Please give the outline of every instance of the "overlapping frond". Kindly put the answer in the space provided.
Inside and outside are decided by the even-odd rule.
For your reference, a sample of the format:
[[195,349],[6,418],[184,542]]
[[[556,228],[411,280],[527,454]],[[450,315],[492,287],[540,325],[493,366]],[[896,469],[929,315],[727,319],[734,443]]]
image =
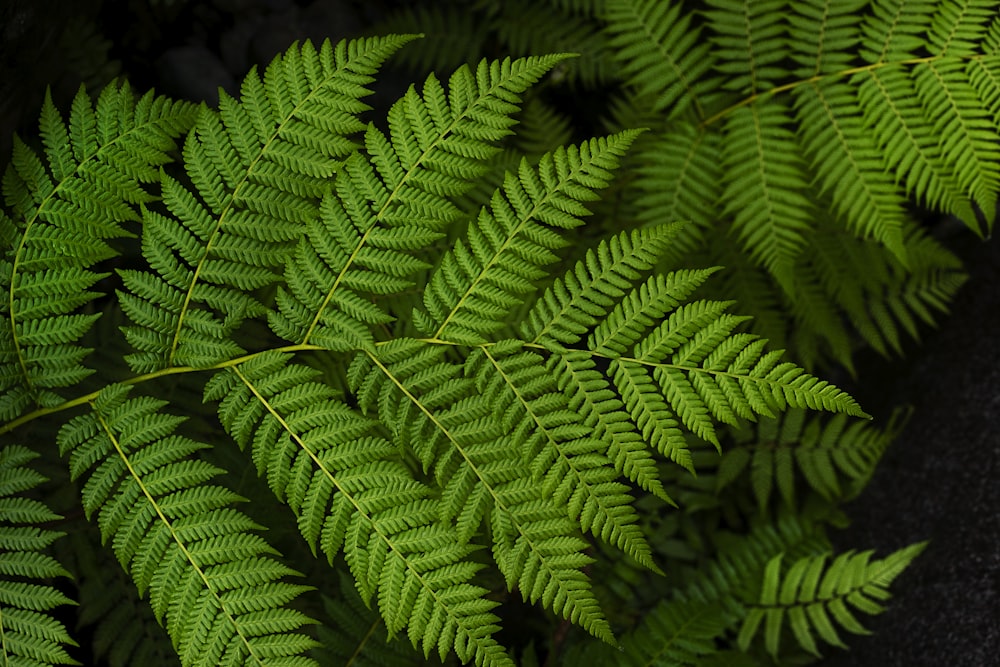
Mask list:
[[602,647],[597,651],[588,651],[585,658],[582,654],[579,659],[594,667],[647,667],[653,665],[669,665],[673,667],[699,667],[704,664],[701,659],[715,655],[718,651],[716,640],[726,630],[720,612],[716,605],[678,600],[669,600],[661,602],[644,616],[642,625],[620,639],[621,651]]
[[370,92],[365,88],[382,62],[412,37],[395,36],[340,42],[335,48],[327,40],[318,51],[309,43],[294,46],[270,64],[262,77],[252,71],[244,80],[239,101],[223,95],[218,112],[203,108],[184,148],[185,167],[192,189],[169,176],[163,176],[165,212],[148,208],[144,213],[143,252],[153,271],[124,270],[120,272],[126,289],[119,294],[123,309],[135,325],[123,330],[136,351],[127,360],[138,373],[174,366],[205,367],[241,352],[233,337],[244,320],[264,313],[253,292],[278,281],[283,263],[316,215],[320,198],[330,189],[329,181],[355,146],[353,136],[365,128],[356,116],[368,107],[359,100]]
[[175,433],[182,419],[160,411],[167,402],[149,398],[129,398],[127,386],[111,385],[91,403],[92,411],[67,422],[58,433],[61,454],[68,455],[73,478],[87,477],[82,489],[83,506],[88,516],[96,515],[104,539],[110,541],[121,565],[129,571],[141,594],[147,595],[158,620],[165,625],[183,665],[257,664],[304,665],[315,664],[303,657],[315,642],[297,631],[311,620],[287,604],[310,587],[282,581],[295,572],[272,557],[274,550],[254,532],[260,527],[231,505],[241,499],[226,488],[210,483],[222,471],[192,456],[207,446]]
[[621,77],[636,89],[639,96],[650,99],[653,110],[666,112],[668,116],[677,115],[692,107],[699,118],[704,118],[702,97],[711,93],[714,83],[709,75],[716,58],[712,46],[703,36],[701,27],[694,23],[692,14],[684,12],[681,3],[661,0],[607,0],[605,17],[612,37],[610,43],[622,68]]
[[[608,642],[612,640],[611,630],[582,570],[593,559],[584,553],[587,545],[566,513],[533,482],[523,451],[532,423],[504,424],[495,416],[494,405],[504,378],[497,375],[475,377],[475,362],[492,351],[482,350],[470,358],[472,378],[465,378],[462,367],[442,359],[445,348],[413,340],[399,339],[380,346],[375,353],[358,354],[351,368],[352,385],[361,403],[400,437],[401,444],[412,450],[441,487],[443,518],[455,523],[459,536],[468,540],[487,519],[494,559],[510,590],[517,588],[526,600],[541,604]],[[490,382],[493,386],[480,386],[473,380]]]
[[3,177],[4,208],[0,210],[0,287],[5,295],[0,301],[0,419],[11,420],[35,406],[50,407],[63,401],[55,390],[77,384],[92,372],[82,364],[90,350],[78,343],[99,315],[79,311],[98,295],[91,289],[105,274],[92,270],[95,264],[116,254],[107,240],[128,235],[123,223],[138,220],[137,206],[152,201],[155,195],[146,189],[158,179],[158,167],[170,161],[175,138],[189,127],[194,117],[193,105],[174,102],[149,93],[137,99],[127,85],[107,85],[94,106],[83,89],[76,93],[67,124],[46,95],[39,124],[43,148],[40,154],[15,137],[12,159]]
[[778,655],[783,628],[789,628],[800,647],[815,655],[820,655],[816,641],[817,636],[829,644],[845,648],[838,632],[838,627],[855,634],[868,634],[855,615],[856,611],[875,616],[885,610],[881,603],[889,599],[888,585],[926,548],[926,543],[918,543],[897,551],[882,560],[871,561],[872,551],[841,554],[828,563],[826,554],[803,557],[784,567],[782,553],[771,559],[764,570],[758,599],[748,607],[748,612],[740,628],[737,643],[745,650],[763,628],[765,649],[773,656]]
[[399,637],[390,640],[383,622],[376,612],[368,608],[358,593],[350,577],[342,572],[339,577],[338,596],[334,598],[323,596],[323,607],[326,614],[326,622],[319,627],[317,635],[321,645],[314,653],[322,665],[350,665],[354,667],[410,667],[419,661],[419,655]]
[[375,599],[391,636],[406,627],[412,643],[425,653],[438,652],[443,659],[453,649],[460,659],[486,665],[508,665],[510,660],[492,637],[498,620],[490,611],[497,603],[484,598],[485,590],[469,582],[481,566],[467,559],[474,547],[457,539],[450,525],[438,520],[438,503],[432,500],[429,488],[413,478],[398,458],[397,448],[374,432],[375,423],[336,399],[328,385],[316,381],[316,370],[290,362],[290,354],[268,353],[218,373],[206,388],[206,398],[220,401],[219,418],[242,447],[252,446],[253,459],[275,494],[295,512],[302,535],[314,550],[318,547],[331,561],[342,552],[366,605]]
[[588,214],[583,202],[597,198],[595,191],[608,184],[620,158],[638,133],[631,131],[545,154],[535,169],[523,160],[516,175],[509,173],[502,186],[470,225],[466,239],[459,239],[430,277],[423,295],[424,311],[415,311],[415,320],[423,332],[437,339],[466,343],[481,343],[504,326],[507,312],[535,288],[535,283],[547,274],[543,267],[559,259],[555,252],[568,243],[556,230],[573,229],[582,224],[578,217]]
[[806,420],[806,412],[794,410],[777,419],[763,419],[754,430],[746,429],[736,436],[736,445],[727,449],[720,462],[716,478],[717,488],[722,489],[743,477],[748,478],[759,506],[764,512],[776,491],[787,505],[794,506],[796,497],[801,493],[800,480],[828,501],[848,499],[865,485],[889,443],[899,432],[898,414],[884,429],[877,429],[867,422],[855,420],[849,422],[846,415],[837,415],[827,421],[816,418]]
[[38,666],[78,664],[67,652],[66,647],[75,643],[60,620],[51,611],[61,605],[76,604],[50,584],[52,579],[70,575],[46,550],[62,534],[40,526],[60,518],[39,501],[22,495],[46,481],[43,476],[26,465],[39,454],[21,445],[9,444],[0,449],[0,638],[0,660],[6,665],[27,665]]
[[320,219],[311,225],[286,273],[288,288],[278,290],[278,310],[269,320],[276,334],[294,342],[320,344],[331,349],[346,350],[371,346],[371,327],[391,320],[382,310],[370,302],[370,296],[391,294],[409,288],[412,274],[426,265],[412,253],[435,239],[461,214],[450,198],[464,193],[488,168],[487,159],[499,150],[495,144],[509,133],[522,92],[566,56],[559,55],[480,63],[474,70],[463,67],[451,77],[447,91],[433,75],[426,81],[422,96],[412,87],[389,111],[389,136],[370,126],[365,136],[366,154],[356,153],[337,177],[335,190],[324,199]]

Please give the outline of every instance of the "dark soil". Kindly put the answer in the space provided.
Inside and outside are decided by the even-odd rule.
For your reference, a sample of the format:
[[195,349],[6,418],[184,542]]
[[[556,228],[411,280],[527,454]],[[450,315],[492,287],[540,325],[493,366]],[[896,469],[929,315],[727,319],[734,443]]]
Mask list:
[[851,649],[831,654],[821,666],[904,667],[983,667],[1000,665],[1000,245],[996,240],[980,243],[966,239],[959,250],[972,276],[953,304],[951,316],[912,353],[910,368],[884,388],[887,399],[896,404],[910,403],[916,410],[904,431],[887,452],[866,491],[845,509],[854,521],[849,529],[835,537],[839,548],[874,549],[880,556],[915,542],[929,540],[929,547],[894,583],[888,612],[864,623],[874,633],[867,637],[844,637]]

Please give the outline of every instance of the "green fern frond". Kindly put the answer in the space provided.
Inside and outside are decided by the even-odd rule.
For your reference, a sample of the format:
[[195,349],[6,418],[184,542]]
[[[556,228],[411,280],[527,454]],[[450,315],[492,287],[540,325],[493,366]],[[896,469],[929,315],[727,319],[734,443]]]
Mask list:
[[395,34],[421,34],[424,38],[410,43],[401,49],[393,61],[421,75],[436,71],[452,71],[463,65],[471,65],[479,60],[487,42],[489,25],[476,13],[463,6],[458,6],[442,1],[429,6],[425,4],[401,7],[393,12],[384,20],[377,23],[371,31],[374,35]]
[[791,11],[787,13],[789,44],[793,52],[792,56],[799,65],[795,75],[802,80],[822,74],[835,74],[849,69],[854,63],[854,55],[861,37],[860,25],[866,5],[870,4],[870,0],[839,0],[835,3],[828,0],[805,0],[795,4]]
[[598,651],[579,656],[580,661],[595,667],[649,667],[655,665],[678,667],[696,667],[701,665],[700,659],[718,653],[716,639],[722,635],[725,629],[719,609],[714,605],[687,601],[669,600],[660,603],[645,615],[640,626],[621,639],[621,650],[616,650],[601,646]]
[[371,326],[390,322],[384,312],[365,298],[370,294],[390,294],[410,287],[412,274],[424,266],[423,262],[406,254],[435,239],[461,212],[449,198],[464,193],[487,169],[486,160],[498,151],[494,144],[507,135],[522,92],[565,57],[560,55],[481,64],[473,71],[462,67],[452,76],[447,92],[434,76],[427,80],[422,97],[412,88],[389,111],[389,138],[371,126],[364,137],[368,158],[357,152],[337,177],[335,191],[324,199],[320,221],[311,225],[286,274],[289,290],[279,289],[277,301],[279,309],[270,319],[273,330],[281,337],[304,344],[312,342],[336,350],[359,349],[372,345]]
[[476,373],[476,366],[502,350],[479,350],[466,364],[476,383],[460,375],[462,368],[442,360],[444,347],[400,339],[379,347],[376,354],[359,355],[350,370],[361,406],[378,411],[379,419],[400,436],[442,488],[442,511],[447,520],[456,522],[459,535],[467,539],[488,518],[494,560],[512,591],[516,586],[527,601],[538,602],[602,639],[612,642],[612,634],[582,569],[593,560],[583,553],[587,545],[563,510],[533,482],[520,439],[530,437],[531,423],[507,424],[494,417],[494,409],[504,388],[502,375]]
[[38,454],[21,445],[6,444],[0,451],[0,658],[5,665],[31,665],[35,666],[80,664],[71,658],[66,649],[68,645],[76,646],[63,624],[50,614],[54,608],[74,602],[47,582],[57,577],[68,577],[69,573],[45,550],[63,534],[38,527],[59,518],[40,501],[20,495],[47,481],[43,476],[27,466]]
[[158,167],[170,161],[175,138],[191,125],[194,110],[190,104],[172,102],[150,93],[136,100],[128,85],[107,85],[94,106],[83,89],[76,93],[67,125],[47,95],[41,112],[40,129],[43,150],[40,155],[16,138],[11,162],[3,177],[4,210],[0,209],[0,240],[4,250],[0,263],[0,285],[5,295],[0,304],[4,324],[0,329],[0,419],[10,421],[35,406],[50,407],[63,402],[56,389],[75,385],[92,372],[82,364],[90,350],[78,344],[98,316],[77,311],[98,296],[91,288],[106,275],[92,270],[93,265],[116,254],[107,240],[129,235],[121,224],[139,219],[134,208],[155,198],[143,187],[158,180]]
[[503,345],[475,351],[466,362],[466,372],[480,383],[479,389],[493,407],[504,433],[512,434],[523,460],[527,462],[532,479],[540,485],[542,496],[565,508],[570,519],[580,524],[582,529],[619,548],[645,567],[658,570],[652,559],[652,552],[638,525],[638,518],[627,486],[617,481],[618,473],[605,455],[606,443],[592,435],[592,431],[577,412],[570,409],[569,399],[550,374],[544,358],[533,351],[515,348],[503,351]]
[[637,90],[639,96],[651,100],[652,110],[666,112],[668,117],[675,117],[688,108],[693,108],[699,119],[704,117],[704,97],[710,95],[715,85],[708,75],[715,61],[712,45],[702,35],[702,30],[690,13],[684,13],[681,3],[658,0],[607,0],[605,17],[612,37],[610,44],[622,68],[621,77]]
[[805,165],[798,153],[794,135],[788,128],[792,111],[772,101],[738,109],[727,118],[723,148],[726,187],[723,196],[726,214],[732,216],[734,232],[738,235],[747,253],[772,274],[787,291],[792,289],[794,260],[801,251],[814,216],[814,206],[805,193],[808,186]]
[[786,78],[786,70],[782,63],[787,54],[785,17],[786,11],[786,0],[761,0],[750,3],[739,0],[707,0],[711,9],[705,12],[704,16],[713,33],[713,55],[721,63],[716,67],[727,75],[722,87],[742,95],[754,96],[775,86]]
[[724,184],[722,164],[722,142],[720,134],[682,122],[668,126],[667,130],[656,134],[649,140],[642,143],[636,158],[637,222],[648,225],[677,221],[685,221],[669,254],[672,259],[685,257],[702,245],[707,234],[717,226],[716,202],[721,201]]
[[349,665],[353,667],[412,667],[419,664],[419,655],[399,638],[389,639],[384,624],[375,612],[366,607],[349,576],[339,573],[339,595],[336,599],[324,596],[323,605],[328,621],[318,628],[319,647],[313,653],[321,665]]
[[500,329],[510,308],[535,288],[533,283],[546,274],[541,267],[557,260],[556,251],[568,243],[552,229],[572,229],[582,224],[578,218],[588,212],[581,202],[597,198],[593,191],[606,186],[621,157],[638,133],[633,131],[546,154],[534,170],[523,160],[516,175],[508,174],[503,185],[469,228],[467,240],[459,240],[428,280],[423,300],[426,312],[414,316],[423,331],[436,339],[465,343],[480,343]]
[[318,51],[309,43],[292,47],[269,65],[262,79],[253,71],[244,79],[239,102],[223,94],[218,112],[203,108],[185,145],[184,159],[194,193],[174,179],[164,175],[164,202],[168,215],[146,209],[143,251],[154,272],[120,271],[126,288],[119,296],[124,311],[136,325],[123,330],[137,352],[127,358],[134,371],[149,372],[172,366],[203,367],[240,354],[241,350],[231,338],[244,320],[264,313],[253,291],[279,281],[278,271],[317,212],[319,199],[329,190],[328,181],[355,147],[352,136],[365,128],[356,116],[367,108],[359,99],[370,92],[365,88],[384,59],[412,38],[404,36],[342,42],[335,48],[327,41]]
[[753,434],[737,435],[737,446],[728,448],[721,459],[716,480],[718,490],[728,486],[742,476],[747,476],[762,512],[767,509],[771,496],[777,491],[785,503],[791,506],[795,504],[797,480],[803,479],[810,488],[829,501],[848,499],[861,489],[873,473],[875,465],[899,430],[899,414],[895,415],[885,429],[875,429],[869,423],[855,420],[849,422],[846,415],[837,415],[829,420],[811,419],[807,421],[804,411],[793,410],[779,418],[761,420]]
[[394,455],[398,449],[371,432],[375,422],[360,416],[335,398],[327,385],[315,381],[316,370],[289,362],[290,354],[266,353],[216,375],[205,389],[208,401],[222,399],[219,409],[221,422],[243,448],[252,443],[254,461],[276,495],[290,506],[297,516],[300,530],[313,550],[318,546],[331,562],[342,551],[366,605],[374,597],[391,636],[407,627],[411,642],[426,655],[435,650],[443,659],[452,649],[463,660],[489,665],[510,665],[502,648],[492,637],[498,620],[490,611],[497,604],[484,598],[485,590],[469,582],[480,566],[464,559],[474,548],[458,541],[450,528],[437,520],[438,509],[427,487],[415,480]]
[[555,72],[554,81],[591,89],[605,85],[615,80],[617,73],[617,64],[611,56],[607,38],[599,23],[590,19],[588,15],[579,14],[571,19],[566,13],[545,3],[526,0],[507,0],[498,4],[499,12],[491,20],[493,30],[507,52],[521,56],[539,53],[560,52],[576,53],[578,57],[566,62]]
[[253,531],[259,527],[230,505],[241,499],[224,487],[208,484],[221,470],[190,456],[207,446],[173,433],[182,419],[159,412],[166,402],[148,398],[128,398],[129,388],[112,384],[93,401],[91,413],[72,419],[59,432],[60,453],[68,455],[73,478],[88,475],[81,494],[87,516],[96,515],[104,540],[110,540],[121,565],[129,571],[141,595],[147,595],[158,620],[166,626],[183,665],[248,664],[314,664],[300,658],[315,642],[296,631],[311,620],[285,605],[310,587],[280,581],[295,572],[268,556],[275,551]]
[[675,226],[661,225],[618,235],[600,243],[595,250],[589,250],[575,268],[550,286],[523,319],[520,329],[520,339],[531,343],[570,346],[578,342],[584,333],[603,320],[620,301],[634,281],[653,268],[666,251],[677,230]]
[[926,543],[918,543],[895,552],[884,559],[871,562],[872,551],[842,554],[827,565],[827,555],[810,556],[796,560],[786,568],[782,568],[782,554],[777,555],[769,561],[763,573],[759,598],[749,608],[737,638],[738,645],[746,651],[763,626],[765,647],[772,656],[778,656],[783,628],[790,628],[799,646],[815,655],[820,656],[815,636],[834,646],[845,647],[837,631],[837,626],[856,634],[868,634],[855,616],[855,610],[870,615],[882,613],[885,608],[880,604],[889,598],[888,585],[926,548]]
[[861,54],[867,62],[880,63],[909,60],[917,57],[918,51],[923,48],[931,19],[939,4],[933,0],[874,0],[870,3],[871,13],[866,16],[862,29],[863,37]]

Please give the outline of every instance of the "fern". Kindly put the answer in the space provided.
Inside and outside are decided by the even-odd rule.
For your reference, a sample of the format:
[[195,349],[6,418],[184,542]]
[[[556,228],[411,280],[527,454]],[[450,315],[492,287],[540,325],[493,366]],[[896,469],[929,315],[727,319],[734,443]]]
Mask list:
[[0,651],[5,665],[57,665],[80,664],[71,658],[66,648],[76,644],[51,609],[73,602],[53,586],[43,583],[55,577],[69,576],[69,572],[44,551],[62,533],[38,527],[58,518],[40,501],[26,497],[25,493],[45,481],[44,477],[26,466],[38,454],[21,445],[6,445],[0,452],[0,573]]
[[781,554],[769,561],[765,570],[758,602],[751,607],[741,627],[737,641],[741,647],[747,647],[763,624],[765,646],[771,655],[778,655],[783,627],[790,628],[798,644],[811,653],[819,655],[815,639],[816,635],[832,645],[843,646],[836,626],[857,634],[867,633],[850,608],[869,614],[878,614],[884,609],[879,603],[889,598],[886,588],[925,547],[926,543],[919,543],[896,552],[884,559],[871,562],[871,552],[841,554],[827,565],[825,555],[807,557],[794,561],[783,573]]
[[[659,587],[677,566],[645,522],[646,507],[673,513],[674,488],[713,468],[704,455],[723,445],[723,428],[800,408],[866,417],[851,396],[772,351],[728,301],[701,297],[717,268],[665,268],[680,232],[670,223],[609,231],[587,221],[644,135],[636,128],[556,147],[548,130],[570,135],[540,99],[520,110],[531,86],[559,83],[567,54],[483,61],[411,87],[390,107],[382,124],[362,122],[363,98],[384,60],[414,38],[406,35],[292,47],[213,108],[196,109],[111,87],[94,109],[79,95],[66,129],[49,101],[42,112],[42,157],[19,143],[5,181],[5,337],[0,338],[6,404],[0,434],[46,420],[53,425],[82,507],[165,629],[182,665],[237,664],[307,665],[335,657],[413,661],[410,650],[349,648],[343,632],[310,628],[322,616],[358,615],[349,626],[391,641],[404,637],[422,657],[494,666],[515,664],[503,634],[519,601],[610,646],[624,626],[610,613],[591,574],[609,560],[625,560]],[[719,548],[715,579],[697,578],[632,634],[627,655],[639,661],[687,609],[706,621],[689,627],[693,643],[671,646],[684,661],[711,652],[713,639],[747,615],[739,593],[791,539],[759,529],[739,548]],[[708,161],[757,149],[759,167],[797,140],[783,126],[796,110],[787,104],[762,143],[689,145],[693,180],[714,172]],[[773,43],[736,88],[743,92],[773,85]],[[261,478],[275,498],[237,511],[244,474]],[[802,165],[791,159],[777,167],[775,203],[813,180],[786,182]],[[85,386],[83,336],[102,347],[101,363]],[[783,23],[756,13],[753,39],[776,40]],[[806,243],[792,238],[772,261],[794,268]],[[289,511],[304,548],[279,529],[267,543],[256,531],[288,525]],[[543,131],[512,139],[518,114]],[[355,588],[330,602],[332,572]],[[772,109],[748,104],[729,130]],[[137,243],[114,241],[137,221]],[[754,239],[760,210],[741,223]],[[214,419],[241,451],[228,451]],[[307,550],[325,562],[298,567]],[[294,582],[300,568],[320,590]],[[681,198],[671,205],[692,211],[698,200]],[[718,96],[704,87],[706,111]],[[588,18],[599,8],[572,6]],[[92,329],[99,311],[110,321]],[[187,132],[178,155],[173,141]],[[722,46],[735,50],[736,32]]]

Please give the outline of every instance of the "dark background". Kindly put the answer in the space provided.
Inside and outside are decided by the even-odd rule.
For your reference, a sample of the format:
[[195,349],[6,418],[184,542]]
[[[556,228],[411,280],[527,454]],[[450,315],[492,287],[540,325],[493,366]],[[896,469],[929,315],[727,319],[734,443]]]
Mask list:
[[[827,647],[823,666],[932,666],[973,667],[1000,665],[1000,257],[1000,244],[980,241],[964,230],[955,233],[949,243],[967,263],[971,276],[939,330],[926,333],[923,346],[912,346],[904,361],[890,362],[872,357],[859,365],[860,384],[848,387],[870,413],[885,415],[894,406],[910,403],[915,409],[907,428],[889,450],[866,491],[846,509],[853,521],[849,529],[834,536],[839,548],[872,548],[881,556],[917,541],[930,540],[929,548],[895,583],[888,613],[864,621],[874,634],[868,637],[847,637],[850,652]],[[33,135],[45,87],[50,86],[58,108],[66,109],[81,80],[100,86],[115,75],[124,74],[137,90],[155,89],[175,97],[213,102],[219,86],[235,94],[238,81],[252,65],[263,65],[297,39],[333,40],[356,35],[383,16],[392,3],[381,0],[295,2],[291,0],[213,0],[209,2],[174,0],[0,0],[0,162],[7,162],[12,130]]]

